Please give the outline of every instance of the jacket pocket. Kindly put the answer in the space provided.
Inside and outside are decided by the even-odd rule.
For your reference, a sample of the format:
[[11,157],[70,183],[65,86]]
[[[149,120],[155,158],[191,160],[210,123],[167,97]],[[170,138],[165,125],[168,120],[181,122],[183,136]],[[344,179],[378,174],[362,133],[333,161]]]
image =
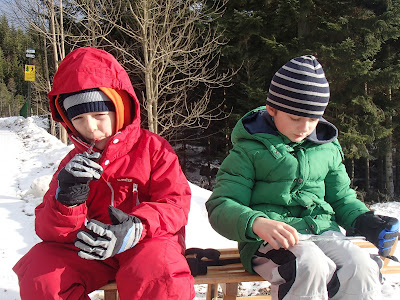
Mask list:
[[138,184],[134,182],[134,179],[130,178],[116,178],[108,183],[113,192],[112,201],[111,205],[124,211],[128,213],[130,211],[137,205],[139,204],[138,189]]

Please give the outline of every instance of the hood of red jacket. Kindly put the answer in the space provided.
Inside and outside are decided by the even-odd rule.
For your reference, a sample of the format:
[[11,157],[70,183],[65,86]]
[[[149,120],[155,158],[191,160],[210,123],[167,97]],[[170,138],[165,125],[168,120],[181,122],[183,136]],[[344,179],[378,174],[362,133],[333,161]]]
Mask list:
[[133,126],[140,129],[140,105],[131,82],[127,73],[117,60],[109,53],[103,50],[90,47],[84,47],[72,51],[62,60],[54,77],[52,90],[48,94],[51,112],[54,120],[61,123],[67,130],[70,135],[77,135],[72,125],[65,116],[61,105],[57,105],[56,101],[60,94],[71,93],[86,89],[99,88],[103,90],[109,96],[116,106],[116,114],[117,120],[122,125],[116,130],[120,130],[128,126]]

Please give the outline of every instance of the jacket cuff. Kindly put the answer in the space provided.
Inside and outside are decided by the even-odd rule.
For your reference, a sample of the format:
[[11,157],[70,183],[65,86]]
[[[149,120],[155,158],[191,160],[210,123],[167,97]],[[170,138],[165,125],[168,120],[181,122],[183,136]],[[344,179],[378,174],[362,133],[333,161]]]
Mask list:
[[62,215],[69,216],[76,216],[87,213],[86,212],[86,207],[85,203],[75,206],[67,206],[54,199],[55,207],[55,209],[61,213]]
[[264,214],[260,212],[255,214],[249,219],[248,224],[248,225],[246,228],[246,238],[257,241],[261,240],[259,236],[255,234],[252,227],[254,222],[257,217],[262,217],[268,219],[267,215]]

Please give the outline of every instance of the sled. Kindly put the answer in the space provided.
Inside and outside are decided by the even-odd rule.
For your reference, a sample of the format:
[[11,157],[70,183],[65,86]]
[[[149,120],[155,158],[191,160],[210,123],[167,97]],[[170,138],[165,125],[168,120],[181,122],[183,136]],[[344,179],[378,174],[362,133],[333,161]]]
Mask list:
[[[238,287],[241,282],[250,282],[265,281],[262,277],[257,274],[251,274],[244,269],[241,263],[234,263],[220,266],[207,266],[207,274],[194,276],[195,284],[203,284],[207,285],[206,300],[218,299],[229,300],[239,299],[242,300],[262,300],[271,299],[269,295],[257,296],[241,297],[237,296]],[[100,290],[104,290],[104,300],[119,300],[119,298],[116,283],[112,282],[102,287]],[[381,270],[381,274],[389,274],[400,273],[400,264],[394,265],[390,264],[391,259],[382,257],[383,261],[383,266]],[[238,249],[234,248],[229,249],[217,249],[220,253],[220,260],[231,259],[239,259],[239,254]],[[362,248],[375,248],[375,246],[369,242],[365,241],[354,241],[355,244]],[[220,286],[222,290],[222,298],[218,298],[218,286]],[[394,253],[397,245],[397,239],[390,254],[391,256]]]

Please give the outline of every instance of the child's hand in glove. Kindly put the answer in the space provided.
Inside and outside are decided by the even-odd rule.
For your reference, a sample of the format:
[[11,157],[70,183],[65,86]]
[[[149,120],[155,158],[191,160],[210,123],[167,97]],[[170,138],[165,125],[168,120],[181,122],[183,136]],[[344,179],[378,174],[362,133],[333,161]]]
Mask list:
[[75,242],[75,246],[82,250],[77,253],[80,257],[91,260],[104,260],[131,248],[135,246],[140,239],[142,232],[142,223],[139,218],[132,215],[129,215],[118,209],[112,206],[109,206],[109,213],[113,225],[104,224],[96,220],[90,220],[86,226],[89,231],[79,231]]
[[399,221],[395,218],[379,215],[375,215],[373,211],[369,211],[357,217],[354,224],[354,234],[360,234],[366,237],[366,239],[372,243],[377,247],[379,251],[379,255],[386,257],[390,254],[391,248],[395,242],[396,237],[399,235]]
[[100,158],[101,154],[97,152],[90,153],[84,152],[74,156],[60,172],[57,177],[59,185],[56,196],[56,199],[64,205],[69,206],[79,205],[83,203],[87,200],[89,193],[89,184],[91,180],[98,180],[103,172],[102,168],[96,161]]

